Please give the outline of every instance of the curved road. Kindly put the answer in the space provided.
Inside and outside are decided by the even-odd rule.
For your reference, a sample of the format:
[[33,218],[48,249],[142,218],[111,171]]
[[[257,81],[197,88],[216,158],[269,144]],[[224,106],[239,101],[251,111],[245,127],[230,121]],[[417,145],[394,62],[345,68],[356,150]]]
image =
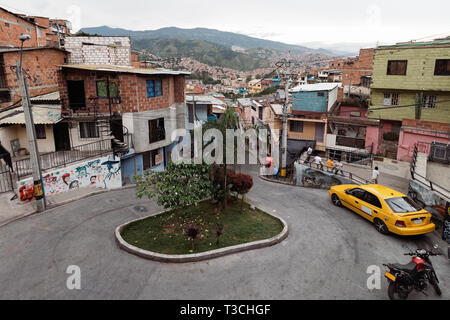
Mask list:
[[[134,188],[94,196],[0,227],[0,299],[281,299],[387,299],[387,280],[381,278],[381,290],[369,290],[365,284],[369,275],[365,272],[370,265],[378,265],[384,273],[382,264],[388,262],[408,262],[408,258],[402,255],[411,248],[430,247],[437,237],[432,235],[409,238],[380,235],[367,221],[346,209],[333,207],[325,190],[307,189],[270,183],[254,177],[255,184],[248,197],[263,209],[283,217],[289,225],[290,233],[288,239],[277,246],[220,258],[205,262],[182,264],[165,264],[144,260],[120,250],[115,243],[114,228],[125,222],[160,210],[153,201],[135,199]],[[450,260],[443,256],[433,258],[443,293],[442,299],[450,299]],[[81,290],[68,290],[66,286],[67,277],[66,270],[69,265],[78,265],[81,269]],[[438,298],[430,288],[428,295],[414,294],[410,298],[425,299],[434,299]]]

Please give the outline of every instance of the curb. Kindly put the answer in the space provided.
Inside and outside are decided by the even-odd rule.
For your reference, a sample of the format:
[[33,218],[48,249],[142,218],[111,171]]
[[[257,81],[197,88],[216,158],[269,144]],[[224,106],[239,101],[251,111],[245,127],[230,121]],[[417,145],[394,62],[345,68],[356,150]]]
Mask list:
[[124,190],[131,189],[137,186],[135,185],[128,185],[121,188],[116,189],[104,190],[95,191],[91,193],[80,196],[60,202],[52,204],[48,204],[46,210],[43,212],[39,212],[35,211],[26,213],[16,217],[11,218],[5,221],[0,222],[0,228],[5,226],[11,223],[25,218],[36,214],[43,214],[47,212],[70,203],[78,201],[89,197],[98,195],[110,192],[114,192]]
[[141,249],[132,245],[131,245],[124,240],[121,235],[122,230],[131,223],[142,220],[165,213],[167,211],[163,211],[146,217],[137,219],[118,226],[115,231],[116,242],[120,248],[130,253],[145,259],[166,263],[184,263],[204,261],[236,253],[269,247],[280,243],[288,237],[289,230],[287,223],[281,218],[266,212],[265,213],[280,220],[284,226],[281,233],[269,239],[262,240],[233,246],[196,254],[176,255],[170,255],[157,253]]

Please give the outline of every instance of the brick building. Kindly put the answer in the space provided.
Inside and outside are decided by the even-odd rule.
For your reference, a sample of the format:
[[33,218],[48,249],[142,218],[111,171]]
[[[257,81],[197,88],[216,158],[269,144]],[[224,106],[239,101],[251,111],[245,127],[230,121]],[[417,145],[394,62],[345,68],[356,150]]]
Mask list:
[[[186,110],[184,89],[187,72],[175,71],[163,69],[137,69],[123,66],[99,65],[63,65],[59,74],[59,83],[63,118],[70,123],[68,136],[72,144],[85,144],[95,139],[108,138],[111,134],[103,132],[108,131],[116,138],[123,141],[139,155],[138,162],[142,163],[143,170],[151,169],[156,170],[163,169],[165,163],[171,159],[171,150],[173,146],[171,138],[172,132],[176,129],[185,129],[185,114]],[[109,124],[111,118],[111,126],[106,128],[101,126]]]
[[21,43],[19,37],[21,33],[27,34],[32,38],[24,43],[24,47],[36,48],[37,47],[60,47],[64,45],[64,39],[66,35],[70,33],[70,22],[59,19],[50,19],[46,17],[39,17],[22,15],[14,13],[0,7],[0,48],[7,48],[20,47]]
[[[27,81],[30,97],[50,93],[58,90],[58,81],[57,74],[59,66],[67,62],[67,52],[62,49],[50,47],[40,47],[36,48],[23,48],[23,60],[22,65],[27,77]],[[20,88],[16,77],[15,70],[20,54],[20,49],[16,48],[5,48],[0,50],[0,109],[15,105],[21,101],[21,97]]]
[[[450,142],[450,133],[443,130],[442,123],[446,124],[450,123],[450,69],[450,39],[442,39],[425,42],[413,42],[387,46],[382,46],[376,49],[373,66],[373,82],[371,88],[371,102],[368,117],[381,120],[380,132],[376,133],[380,139],[378,153],[390,156],[399,160],[410,160],[416,144],[433,140],[440,141],[445,140]],[[443,133],[446,138],[442,138]],[[421,120],[417,122],[413,120]]]

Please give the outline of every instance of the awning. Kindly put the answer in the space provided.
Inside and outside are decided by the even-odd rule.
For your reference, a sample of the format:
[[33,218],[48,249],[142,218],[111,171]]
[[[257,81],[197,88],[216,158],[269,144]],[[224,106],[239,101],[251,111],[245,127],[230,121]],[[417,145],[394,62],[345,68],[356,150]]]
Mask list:
[[[33,119],[35,124],[56,124],[62,120],[61,113],[61,105],[33,105],[32,108]],[[25,124],[25,118],[22,106],[16,108],[5,111],[0,113],[0,124]]]

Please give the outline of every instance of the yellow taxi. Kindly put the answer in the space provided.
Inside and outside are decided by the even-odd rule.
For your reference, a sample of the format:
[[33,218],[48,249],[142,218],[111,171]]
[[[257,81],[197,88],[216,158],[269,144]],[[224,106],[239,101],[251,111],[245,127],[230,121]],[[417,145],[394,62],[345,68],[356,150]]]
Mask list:
[[329,193],[333,204],[337,206],[344,206],[357,213],[368,220],[374,223],[375,227],[380,233],[387,234],[390,232],[404,236],[424,234],[434,232],[435,228],[435,224],[431,222],[431,214],[422,208],[407,196],[397,191],[381,185],[338,185],[330,188]]

